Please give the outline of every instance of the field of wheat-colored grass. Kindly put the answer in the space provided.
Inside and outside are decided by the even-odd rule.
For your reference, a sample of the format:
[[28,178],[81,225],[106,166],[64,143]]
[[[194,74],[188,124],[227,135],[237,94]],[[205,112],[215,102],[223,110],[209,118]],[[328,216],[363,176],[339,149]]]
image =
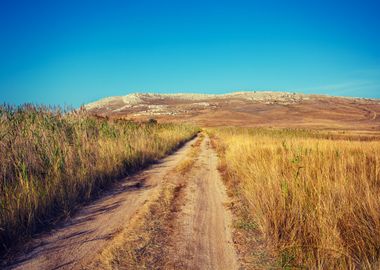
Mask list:
[[222,158],[226,177],[235,194],[249,210],[257,228],[271,247],[275,249],[282,267],[305,267],[313,269],[379,269],[380,241],[380,142],[373,137],[365,137],[349,133],[337,136],[323,132],[316,132],[297,130],[278,130],[222,128],[208,130]]
[[1,252],[37,230],[42,226],[69,214],[78,204],[88,200],[112,182],[166,155],[198,132],[198,128],[188,125],[158,124],[153,121],[149,123],[135,123],[128,121],[99,119],[88,116],[83,112],[79,113],[62,113],[57,110],[47,108],[31,106],[14,107],[2,106],[0,110],[0,249]]

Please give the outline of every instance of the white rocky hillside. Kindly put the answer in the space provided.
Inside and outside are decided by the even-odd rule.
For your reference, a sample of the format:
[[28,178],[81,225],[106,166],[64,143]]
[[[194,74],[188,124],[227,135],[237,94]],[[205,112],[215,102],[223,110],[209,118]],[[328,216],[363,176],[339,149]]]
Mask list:
[[[331,97],[320,95],[309,95],[298,93],[263,91],[251,91],[249,92],[236,92],[225,94],[195,94],[187,93],[165,94],[141,93],[130,94],[125,96],[117,96],[105,98],[95,102],[85,105],[85,109],[92,113],[101,114],[126,114],[134,116],[176,115],[183,114],[187,114],[193,112],[199,112],[206,109],[213,110],[226,106],[230,106],[242,104],[264,104],[269,105],[273,104],[282,105],[287,105],[327,98],[330,99],[339,97]],[[351,99],[363,103],[367,103],[372,101],[367,99]]]

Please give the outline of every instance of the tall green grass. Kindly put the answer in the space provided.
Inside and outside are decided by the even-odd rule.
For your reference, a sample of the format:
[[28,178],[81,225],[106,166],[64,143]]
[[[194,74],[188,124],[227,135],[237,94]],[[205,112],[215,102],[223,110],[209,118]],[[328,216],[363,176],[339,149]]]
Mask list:
[[29,236],[42,226],[58,218],[69,214],[79,203],[89,200],[92,196],[115,180],[147,164],[164,156],[184,142],[194,136],[198,131],[196,127],[184,125],[145,123],[136,123],[119,120],[112,121],[90,117],[83,112],[65,114],[57,110],[26,105],[19,107],[0,106],[0,251],[4,251],[22,239]]

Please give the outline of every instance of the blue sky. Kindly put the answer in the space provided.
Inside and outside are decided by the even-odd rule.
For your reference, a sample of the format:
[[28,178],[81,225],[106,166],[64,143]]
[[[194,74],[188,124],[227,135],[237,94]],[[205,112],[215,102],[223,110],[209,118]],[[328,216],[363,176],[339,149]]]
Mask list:
[[77,106],[106,96],[123,95],[133,92],[189,92],[222,93],[240,90],[269,90],[380,98],[380,1],[324,1],[239,1],[164,1],[102,1],[90,0],[40,1],[0,0],[0,102],[19,104],[26,102]]

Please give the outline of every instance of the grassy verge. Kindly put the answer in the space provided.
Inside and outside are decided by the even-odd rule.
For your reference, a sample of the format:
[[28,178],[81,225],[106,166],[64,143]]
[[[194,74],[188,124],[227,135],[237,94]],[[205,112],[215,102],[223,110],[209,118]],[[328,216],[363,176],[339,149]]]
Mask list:
[[236,225],[251,235],[259,233],[258,237],[262,237],[265,243],[277,253],[279,267],[288,268],[346,269],[379,269],[380,241],[380,142],[371,137],[367,140],[350,133],[343,138],[314,132],[290,130],[236,129],[213,129],[209,131],[213,137],[218,151],[225,161],[223,168],[226,181],[240,204],[239,208],[247,210],[240,213],[241,223]]
[[0,111],[0,252],[4,252],[11,246],[24,239],[45,225],[55,221],[61,217],[66,216],[80,203],[87,201],[112,182],[168,154],[180,145],[194,136],[199,131],[196,127],[184,125],[145,123],[136,123],[125,121],[110,121],[93,118],[82,113],[70,114],[64,114],[58,111],[41,107],[25,106],[16,108],[3,106]]
[[[194,163],[189,164],[188,159],[196,160],[203,135],[201,135],[199,139],[193,144],[185,159],[172,171],[165,176],[165,181],[162,189],[158,190],[131,221],[111,242],[109,246],[105,248],[93,264],[85,269],[168,269],[167,250],[169,243],[171,234],[173,229],[171,223],[179,209],[182,191],[186,186],[186,175],[191,169]],[[186,170],[178,169],[180,168],[186,168]]]

